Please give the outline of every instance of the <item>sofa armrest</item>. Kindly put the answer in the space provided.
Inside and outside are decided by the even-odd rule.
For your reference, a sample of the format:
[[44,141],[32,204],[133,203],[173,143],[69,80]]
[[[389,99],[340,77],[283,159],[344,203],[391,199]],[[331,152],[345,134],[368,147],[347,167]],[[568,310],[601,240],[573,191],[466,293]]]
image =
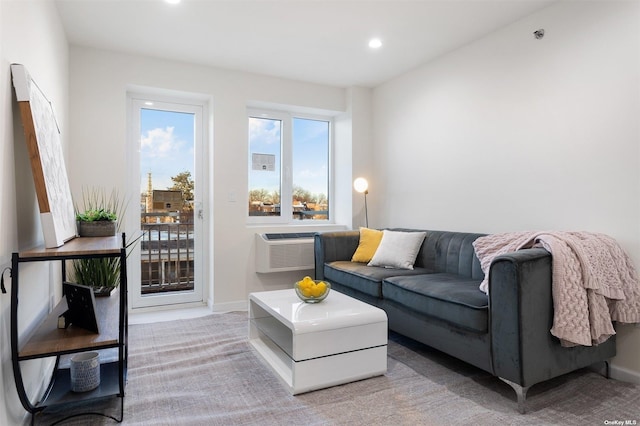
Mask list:
[[359,231],[339,231],[333,232],[316,233],[314,237],[315,273],[315,279],[324,280],[324,265],[326,262],[339,261],[339,260],[350,261],[358,246],[359,242]]
[[539,357],[555,339],[550,333],[553,319],[552,284],[552,256],[544,249],[537,248],[517,251],[496,257],[491,265],[489,275],[489,293],[490,325],[494,374],[523,386],[529,386],[540,381],[536,375],[531,376],[532,367],[538,365],[543,369],[548,366]]
[[540,382],[595,363],[607,360],[615,355],[615,337],[597,346],[589,346],[563,347],[558,339],[550,333],[553,323],[554,312],[552,290],[552,257],[550,253],[540,248],[522,250],[496,257],[492,263],[489,274],[489,293],[490,325],[493,369],[495,375],[524,387]]

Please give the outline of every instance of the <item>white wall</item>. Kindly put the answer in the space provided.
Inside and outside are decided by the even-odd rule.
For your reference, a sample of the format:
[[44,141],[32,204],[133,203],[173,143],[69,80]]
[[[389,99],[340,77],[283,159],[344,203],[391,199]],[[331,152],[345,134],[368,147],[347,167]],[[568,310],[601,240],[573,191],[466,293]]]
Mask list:
[[336,221],[339,223],[350,224],[353,229],[358,229],[359,226],[366,226],[365,218],[364,201],[360,194],[355,193],[352,184],[355,178],[362,176],[367,178],[366,173],[368,166],[372,162],[371,111],[371,100],[372,88],[352,87],[346,91],[347,102],[347,111],[337,117],[334,122],[337,142],[334,148],[334,170],[336,182],[341,183],[334,188],[334,192],[339,199],[347,202],[341,204],[341,208],[337,213]]
[[[206,280],[207,290],[206,299],[217,308],[245,306],[248,292],[284,288],[289,286],[300,276],[300,272],[256,275],[254,265],[255,232],[265,232],[265,228],[246,225],[246,213],[248,148],[246,108],[249,103],[273,103],[345,114],[347,102],[344,89],[273,78],[250,74],[80,47],[70,47],[70,114],[73,118],[70,123],[70,178],[73,194],[78,197],[83,186],[118,187],[123,194],[128,186],[138,193],[138,181],[128,183],[125,157],[128,153],[126,98],[128,88],[154,88],[198,94],[210,100],[209,109],[213,117],[213,134],[209,142],[213,152],[209,171],[213,197],[210,207],[205,208],[208,232],[213,238],[204,252],[211,254],[214,275]],[[338,195],[334,205],[351,207],[351,190]],[[350,153],[352,141],[343,138],[335,142]],[[344,180],[351,179],[350,165],[347,161],[342,167],[347,169]],[[237,201],[229,201],[228,193],[236,193]],[[336,186],[351,187],[349,182],[336,182]],[[299,231],[318,229],[300,225]],[[281,228],[270,228],[270,232],[283,232]],[[339,217],[350,217],[350,209],[347,214],[340,212]]]
[[[65,35],[53,3],[46,1],[0,1],[0,120],[0,230],[0,269],[9,266],[12,252],[30,247],[43,242],[38,209],[28,156],[26,150],[21,121],[11,81],[10,63],[24,64],[33,78],[52,103],[62,132],[63,148],[66,144],[65,132],[67,127],[68,93],[68,49]],[[51,297],[59,296],[52,290],[59,281],[59,270],[44,263],[21,266],[20,271],[20,292],[19,327],[21,334],[32,327],[48,310]],[[10,350],[10,294],[0,294],[0,410],[0,425],[20,424],[25,413],[17,397],[14,382]],[[23,377],[27,390],[34,395],[43,384],[42,379],[52,367],[49,362],[31,361],[24,364]],[[8,272],[4,279],[8,291],[11,287]]]
[[[375,154],[371,198],[378,216],[373,225],[484,232],[557,229],[601,232],[614,236],[633,257],[636,267],[640,269],[640,7],[638,2],[601,2],[565,2],[552,6],[376,88],[373,95]],[[640,328],[619,327],[618,354],[613,363],[619,375],[629,369],[640,383]],[[544,27],[546,36],[537,41],[531,33]]]

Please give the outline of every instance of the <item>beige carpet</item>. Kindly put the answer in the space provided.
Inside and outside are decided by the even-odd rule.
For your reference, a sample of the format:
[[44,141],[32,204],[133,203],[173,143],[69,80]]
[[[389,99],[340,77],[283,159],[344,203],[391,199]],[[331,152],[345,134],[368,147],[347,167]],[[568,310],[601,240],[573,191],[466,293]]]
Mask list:
[[[387,375],[292,397],[247,342],[247,313],[237,312],[186,320],[130,326],[129,371],[123,425],[468,425],[602,425],[615,420],[631,420],[640,423],[640,386],[606,379],[593,372],[582,370],[533,387],[528,394],[528,414],[517,414],[514,393],[506,384],[482,371],[423,346],[394,335],[390,337]],[[62,423],[77,425],[116,424],[112,419],[84,416]],[[60,418],[57,413],[37,416],[38,424],[48,424]],[[116,405],[111,401],[107,410],[114,414]],[[74,409],[65,409],[64,415],[72,414]]]

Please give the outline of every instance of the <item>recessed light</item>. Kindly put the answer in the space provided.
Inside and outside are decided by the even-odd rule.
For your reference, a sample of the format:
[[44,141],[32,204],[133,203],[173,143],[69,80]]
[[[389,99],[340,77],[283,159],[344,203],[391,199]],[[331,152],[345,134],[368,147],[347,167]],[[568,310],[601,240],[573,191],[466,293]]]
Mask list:
[[164,1],[170,4],[177,4],[181,2],[181,0],[166,0]]
[[378,38],[374,38],[369,41],[369,47],[373,49],[377,49],[381,47],[382,45],[382,41]]

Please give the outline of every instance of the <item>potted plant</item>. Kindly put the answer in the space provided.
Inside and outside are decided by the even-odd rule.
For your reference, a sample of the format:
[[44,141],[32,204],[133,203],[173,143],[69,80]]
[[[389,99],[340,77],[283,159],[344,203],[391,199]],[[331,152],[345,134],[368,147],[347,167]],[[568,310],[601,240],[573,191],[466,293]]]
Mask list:
[[92,237],[111,236],[115,235],[118,227],[117,222],[118,216],[122,216],[123,210],[123,206],[119,199],[117,191],[113,190],[108,197],[102,189],[94,189],[89,191],[83,190],[83,210],[80,212],[76,205],[76,218],[78,225],[78,234],[82,237]]
[[[76,216],[78,223],[78,232],[81,237],[113,236],[118,231],[121,223],[116,219],[124,216],[125,206],[121,201],[116,190],[111,191],[108,196],[103,189],[94,189],[86,191],[83,188],[83,208],[81,212],[76,206]],[[120,258],[87,258],[85,259],[77,259],[73,261],[71,271],[72,278],[75,283],[93,287],[95,296],[108,296],[118,285],[120,281]],[[127,244],[127,248],[137,241],[137,239]]]
[[85,259],[79,259],[73,260],[72,269],[73,280],[75,283],[85,285],[93,288],[94,296],[109,296],[113,290],[117,287],[120,281],[120,258],[89,258]]
[[92,237],[113,236],[116,232],[117,217],[115,213],[102,209],[97,210],[88,210],[82,213],[77,214],[76,218],[78,223],[78,232],[81,237]]

